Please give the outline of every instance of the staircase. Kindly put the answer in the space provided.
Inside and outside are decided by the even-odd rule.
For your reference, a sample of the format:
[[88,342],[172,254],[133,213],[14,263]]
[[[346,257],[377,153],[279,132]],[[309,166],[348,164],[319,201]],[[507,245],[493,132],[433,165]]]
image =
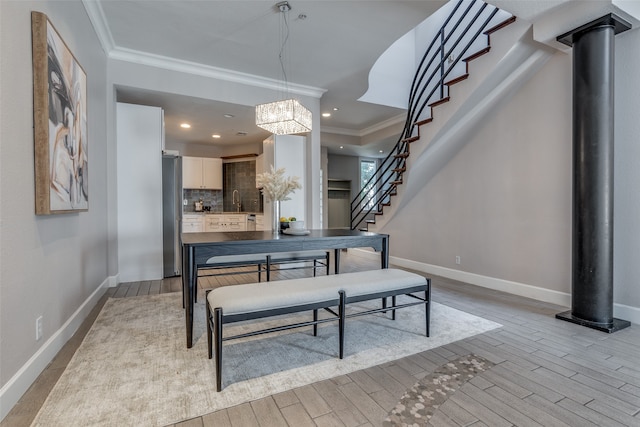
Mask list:
[[[459,0],[428,47],[417,68],[411,87],[405,124],[397,143],[386,158],[380,163],[376,172],[351,202],[351,229],[368,231],[395,202],[409,172],[411,148],[420,145],[420,149],[414,151],[414,157],[426,148],[433,138],[421,138],[421,128],[433,126],[434,113],[443,110],[437,121],[443,122],[437,128],[442,132],[449,123],[440,117],[453,116],[455,111],[444,111],[452,99],[452,87],[463,82],[473,81],[465,94],[456,94],[463,105],[471,103],[474,92],[491,92],[491,86],[497,86],[501,83],[490,77],[492,71],[490,66],[479,71],[480,79],[470,79],[470,65],[492,51],[490,40],[493,33],[515,23],[516,19],[495,7],[478,0]],[[501,44],[493,64],[505,61],[509,55],[514,55],[514,41],[520,39],[526,30],[526,25],[520,25],[508,42]],[[520,50],[520,58],[511,58],[512,66],[508,69],[517,68],[517,62],[527,59],[529,52],[523,58]],[[459,101],[454,109],[469,114],[474,108],[462,108]],[[486,86],[483,91],[477,91],[482,85]]]

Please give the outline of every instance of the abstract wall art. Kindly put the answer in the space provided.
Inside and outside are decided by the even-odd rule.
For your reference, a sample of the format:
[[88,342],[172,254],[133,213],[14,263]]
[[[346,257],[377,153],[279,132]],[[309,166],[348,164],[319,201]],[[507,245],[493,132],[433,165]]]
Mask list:
[[34,104],[35,191],[35,214],[44,215],[84,211],[88,211],[88,149],[87,126],[87,80],[85,72],[44,13],[32,12],[32,37]]

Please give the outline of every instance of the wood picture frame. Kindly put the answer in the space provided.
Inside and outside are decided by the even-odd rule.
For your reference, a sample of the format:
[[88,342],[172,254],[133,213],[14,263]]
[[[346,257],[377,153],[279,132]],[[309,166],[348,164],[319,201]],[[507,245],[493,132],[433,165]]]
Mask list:
[[32,17],[33,94],[34,108],[34,118],[35,214],[44,215],[88,211],[88,155],[87,120],[87,78],[84,70],[45,14],[33,11]]

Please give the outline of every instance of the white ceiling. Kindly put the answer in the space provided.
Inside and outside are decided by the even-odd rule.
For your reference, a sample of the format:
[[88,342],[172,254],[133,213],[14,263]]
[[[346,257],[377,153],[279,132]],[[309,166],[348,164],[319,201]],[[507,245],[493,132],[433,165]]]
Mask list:
[[[392,43],[425,19],[446,2],[438,0],[360,0],[342,1],[320,0],[290,0],[292,9],[289,13],[290,38],[287,47],[289,60],[286,66],[289,82],[326,90],[320,102],[322,112],[331,112],[333,117],[320,119],[323,131],[348,135],[364,136],[379,123],[402,114],[403,110],[356,101],[367,90],[369,70],[377,59]],[[281,13],[275,8],[276,1],[231,1],[95,0],[102,12],[101,18],[112,40],[111,53],[121,50],[142,52],[250,74],[261,78],[282,79],[278,58]],[[223,135],[217,144],[260,141],[267,135],[255,126],[252,108],[236,105],[118,87],[118,99],[127,102],[161,106],[165,111],[167,139],[210,143],[213,132]],[[349,151],[363,155],[377,154],[379,147],[361,151],[352,146]],[[175,125],[183,120],[191,122],[193,126],[189,132],[182,131]],[[238,131],[248,132],[248,136],[236,137]],[[232,119],[225,118],[224,113],[235,115]],[[90,14],[96,8],[86,7]]]

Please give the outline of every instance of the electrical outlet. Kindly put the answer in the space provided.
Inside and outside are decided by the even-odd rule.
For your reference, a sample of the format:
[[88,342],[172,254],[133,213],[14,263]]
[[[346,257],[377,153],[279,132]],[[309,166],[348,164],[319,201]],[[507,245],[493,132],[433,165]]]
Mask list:
[[43,334],[43,316],[39,316],[36,320],[36,341],[38,341],[42,338]]
[[456,256],[455,259],[455,264],[460,265],[461,263],[461,258],[460,256]]

